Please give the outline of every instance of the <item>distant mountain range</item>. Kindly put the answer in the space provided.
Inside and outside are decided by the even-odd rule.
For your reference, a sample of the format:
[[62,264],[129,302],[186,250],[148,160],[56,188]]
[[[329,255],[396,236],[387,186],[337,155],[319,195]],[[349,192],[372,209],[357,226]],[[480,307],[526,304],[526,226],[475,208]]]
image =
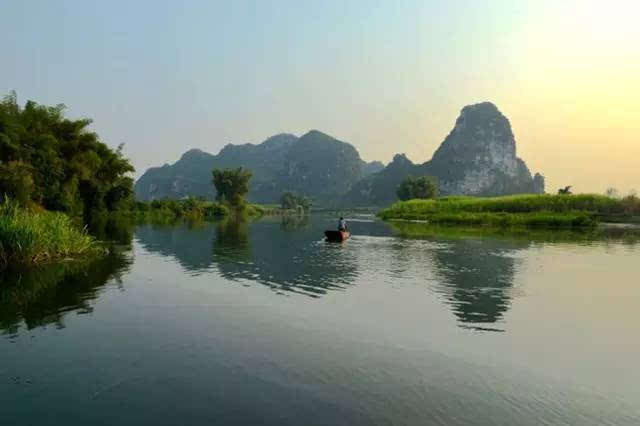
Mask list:
[[516,143],[509,122],[492,103],[485,102],[463,108],[454,128],[436,151],[431,160],[421,164],[414,164],[403,154],[398,154],[386,167],[379,161],[365,163],[352,145],[315,130],[311,131],[300,137],[289,134],[274,135],[260,144],[226,145],[216,156],[193,148],[186,152],[176,163],[148,169],[135,184],[136,199],[141,200],[192,196],[215,197],[215,190],[211,182],[211,172],[214,168],[245,167],[254,173],[248,198],[255,203],[276,203],[284,190],[292,190],[312,198],[317,206],[363,206],[386,205],[396,200],[395,188],[407,176],[430,175],[438,180],[441,194],[498,195],[518,193],[544,193],[544,178],[538,173],[533,178],[524,161],[516,156]]

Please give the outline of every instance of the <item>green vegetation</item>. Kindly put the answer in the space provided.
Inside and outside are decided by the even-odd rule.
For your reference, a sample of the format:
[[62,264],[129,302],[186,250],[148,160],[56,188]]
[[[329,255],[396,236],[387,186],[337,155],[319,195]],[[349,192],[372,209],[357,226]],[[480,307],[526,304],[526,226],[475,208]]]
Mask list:
[[188,220],[195,221],[208,220],[229,215],[230,211],[228,207],[221,203],[201,199],[190,198],[183,200],[174,200],[170,199],[156,200],[149,202],[136,202],[136,219],[139,221],[147,221],[155,223],[171,223],[180,220]]
[[254,217],[278,213],[279,209],[271,207],[252,204],[244,204],[240,210],[232,208],[228,203],[207,200],[199,198],[188,198],[181,200],[166,199],[147,202],[136,202],[136,212],[135,217],[137,222],[146,222],[167,224],[182,220],[191,222],[206,221],[210,221],[233,215],[233,216]]
[[437,197],[437,185],[434,178],[427,176],[417,176],[419,177],[409,176],[403,180],[398,187],[396,192],[398,199],[404,201],[414,199],[431,199]]
[[572,194],[571,190],[572,186],[565,186],[564,188],[560,188],[558,191],[558,195],[572,195]]
[[101,254],[105,250],[90,236],[83,230],[79,230],[68,216],[59,212],[38,211],[21,208],[16,201],[6,198],[0,206],[0,266],[5,266],[10,263],[15,264],[30,264],[65,258]]
[[242,209],[246,203],[246,197],[249,191],[249,183],[253,174],[248,170],[240,167],[236,169],[223,169],[225,170],[215,169],[212,172],[213,178],[212,182],[216,189],[216,200],[222,203],[228,203],[233,209]]
[[98,135],[88,129],[91,119],[70,120],[64,117],[64,105],[52,107],[39,105],[29,100],[24,107],[18,105],[15,93],[11,93],[0,102],[0,195],[6,194],[24,206],[31,205],[43,206],[46,210],[63,212],[88,224],[95,215],[131,208],[133,189],[133,180],[129,175],[134,169],[122,153],[122,145],[115,151],[99,140]]
[[289,191],[285,191],[282,195],[280,199],[281,208],[287,210],[296,210],[301,209],[304,211],[309,211],[312,205],[311,200],[307,197],[299,195],[295,192]]
[[503,227],[522,226],[573,227],[594,226],[598,221],[623,220],[631,221],[640,216],[640,199],[632,194],[620,200],[598,195],[516,195],[490,198],[458,196],[446,197],[435,200],[411,200],[396,203],[379,213],[380,217],[386,220],[421,220],[436,224],[486,225]]

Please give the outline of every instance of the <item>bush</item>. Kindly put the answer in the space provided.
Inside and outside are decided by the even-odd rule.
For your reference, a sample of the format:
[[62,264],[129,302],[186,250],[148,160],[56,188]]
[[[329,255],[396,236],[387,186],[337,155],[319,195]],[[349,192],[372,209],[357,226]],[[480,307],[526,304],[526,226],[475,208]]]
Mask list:
[[397,189],[396,193],[398,198],[403,201],[413,199],[428,199],[435,198],[437,194],[437,185],[434,178],[426,176],[415,177],[409,176],[401,182]]
[[289,191],[285,191],[281,196],[280,202],[282,210],[283,209],[291,210],[301,208],[305,211],[308,211],[311,207],[312,204],[310,199],[307,197],[299,195],[297,193]]

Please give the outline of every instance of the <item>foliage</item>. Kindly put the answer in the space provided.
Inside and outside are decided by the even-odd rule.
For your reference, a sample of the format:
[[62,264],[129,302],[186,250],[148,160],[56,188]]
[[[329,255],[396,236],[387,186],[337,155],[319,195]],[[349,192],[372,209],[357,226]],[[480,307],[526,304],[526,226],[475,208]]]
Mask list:
[[295,192],[289,191],[285,191],[281,196],[280,200],[281,208],[284,209],[296,209],[299,207],[306,211],[310,209],[312,204],[310,199],[307,197],[299,195]]
[[181,200],[166,199],[135,203],[136,215],[137,222],[146,222],[167,224],[182,220],[193,222],[204,221],[211,221],[226,217],[231,215],[253,217],[265,215],[274,214],[279,211],[278,209],[270,208],[254,204],[246,204],[242,210],[231,210],[226,203],[216,202],[207,200],[200,198],[189,198]]
[[206,220],[210,220],[229,215],[230,211],[224,204],[196,198],[189,198],[181,200],[166,199],[160,200],[154,200],[150,202],[136,202],[136,219],[143,222],[164,223],[170,223],[179,220],[199,221]]
[[565,186],[564,188],[560,188],[558,191],[558,195],[570,195],[572,194],[571,190],[572,186]]
[[470,224],[521,225],[580,226],[592,224],[596,220],[608,219],[623,215],[628,218],[634,215],[640,215],[640,201],[637,197],[629,196],[619,200],[600,195],[519,195],[489,198],[460,196],[445,197],[435,200],[413,200],[396,203],[378,214],[384,219],[424,220],[436,223],[465,223]]
[[220,202],[228,202],[232,207],[237,208],[243,207],[245,203],[245,198],[249,191],[249,184],[252,174],[249,170],[240,167],[236,169],[223,169],[225,170],[215,169],[212,171],[213,179],[213,183],[217,191],[216,200]]
[[0,194],[7,194],[23,205],[38,204],[49,210],[66,212],[75,217],[83,217],[86,223],[95,212],[120,210],[130,207],[133,191],[133,180],[129,175],[134,169],[122,153],[122,145],[115,151],[100,141],[97,134],[88,130],[91,120],[87,119],[72,120],[64,117],[64,105],[52,107],[40,105],[30,100],[22,108],[17,102],[16,93],[11,93],[0,102]]
[[20,207],[16,201],[5,198],[0,207],[0,264],[17,263],[35,263],[74,256],[97,254],[104,252],[95,239],[88,235],[85,230],[78,229],[67,215],[59,212],[38,211],[30,210]]
[[435,198],[437,194],[437,186],[434,178],[426,176],[412,177],[414,176],[409,176],[404,179],[398,187],[396,191],[398,199],[405,201],[411,199],[428,199]]

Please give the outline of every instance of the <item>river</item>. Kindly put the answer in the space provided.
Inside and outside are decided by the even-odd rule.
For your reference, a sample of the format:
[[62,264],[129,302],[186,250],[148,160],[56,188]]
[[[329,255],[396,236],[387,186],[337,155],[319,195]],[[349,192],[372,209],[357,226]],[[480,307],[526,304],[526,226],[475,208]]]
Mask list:
[[392,226],[364,215],[348,217],[353,237],[341,245],[322,242],[323,230],[335,227],[336,218],[320,214],[304,218],[269,218],[256,221],[167,226],[140,225],[107,260],[49,265],[25,271],[5,271],[0,278],[0,425],[543,425],[640,425],[640,237],[624,230],[588,235],[560,232],[488,233]]

